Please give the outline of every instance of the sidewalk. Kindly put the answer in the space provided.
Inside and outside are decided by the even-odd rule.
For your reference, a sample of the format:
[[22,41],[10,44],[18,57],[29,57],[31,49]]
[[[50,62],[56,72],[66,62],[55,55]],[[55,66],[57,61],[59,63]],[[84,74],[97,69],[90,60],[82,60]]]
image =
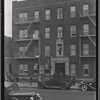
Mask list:
[[[20,88],[27,88],[25,87],[30,88],[37,88],[38,87],[38,83],[34,82],[33,81],[32,85],[28,82],[19,82],[17,83]],[[76,86],[72,86],[69,88],[74,89],[79,89],[79,84],[77,83],[74,85]]]

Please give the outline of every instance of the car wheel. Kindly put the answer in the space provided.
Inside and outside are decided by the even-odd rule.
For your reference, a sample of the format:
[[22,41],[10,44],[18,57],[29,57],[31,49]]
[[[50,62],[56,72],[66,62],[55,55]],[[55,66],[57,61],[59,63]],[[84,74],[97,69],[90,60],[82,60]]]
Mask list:
[[67,89],[67,85],[65,83],[61,83],[60,86],[60,87],[62,90],[66,90]]
[[44,87],[44,85],[43,84],[39,84],[38,87],[39,89],[43,89]]
[[88,89],[87,85],[82,85],[81,89],[83,90],[81,91],[87,91]]

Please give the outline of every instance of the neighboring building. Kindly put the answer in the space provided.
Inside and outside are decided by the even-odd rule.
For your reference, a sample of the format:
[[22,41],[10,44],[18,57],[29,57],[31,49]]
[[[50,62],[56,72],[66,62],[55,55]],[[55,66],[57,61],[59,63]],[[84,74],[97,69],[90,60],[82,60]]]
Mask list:
[[5,46],[4,49],[4,60],[5,58],[4,62],[4,66],[5,66],[4,70],[5,74],[10,73],[12,74],[12,38],[10,37],[5,36],[4,39],[5,40],[4,45]]
[[19,2],[15,1],[13,3],[13,30],[12,34],[13,42],[13,51],[12,49],[13,55],[12,53],[13,59],[13,73],[14,75],[18,75],[21,77],[28,77],[32,75],[34,76],[38,76],[38,74],[52,75],[55,73],[61,74],[59,73],[63,72],[63,74],[74,76],[81,79],[84,78],[92,78],[96,77],[96,41],[95,20],[96,16],[95,11],[96,7],[95,6],[95,0],[28,0],[26,1]]

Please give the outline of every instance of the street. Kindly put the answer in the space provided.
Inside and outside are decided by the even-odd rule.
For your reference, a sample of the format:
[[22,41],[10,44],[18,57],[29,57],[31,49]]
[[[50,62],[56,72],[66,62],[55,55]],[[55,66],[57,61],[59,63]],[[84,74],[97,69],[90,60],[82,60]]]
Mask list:
[[30,88],[20,88],[21,91],[26,91],[30,92],[35,91],[36,93],[40,93],[40,96],[41,94],[44,98],[45,96],[45,100],[96,100],[96,92],[94,91],[88,91],[84,92],[80,90],[74,90],[76,89],[72,90],[74,89],[69,90],[65,90],[55,89],[44,89]]

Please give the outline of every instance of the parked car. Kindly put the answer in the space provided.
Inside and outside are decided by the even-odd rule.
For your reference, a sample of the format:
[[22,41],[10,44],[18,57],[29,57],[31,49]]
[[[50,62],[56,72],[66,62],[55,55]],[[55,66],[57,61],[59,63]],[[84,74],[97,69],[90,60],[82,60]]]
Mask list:
[[50,75],[48,79],[49,80],[43,80],[42,78],[42,80],[38,82],[38,88],[62,88],[60,89],[64,90],[70,89],[71,86],[75,84],[75,78],[70,77],[72,76],[64,75]]
[[9,82],[5,82],[5,87],[4,88],[5,94],[4,92],[5,96],[4,98],[6,98],[3,100],[45,100],[43,96],[40,96],[40,94],[35,92],[25,92],[21,91],[16,83]]
[[78,86],[82,89],[82,91],[92,90],[96,90],[96,79],[93,80],[89,81],[91,80],[86,80],[80,82],[82,83]]

